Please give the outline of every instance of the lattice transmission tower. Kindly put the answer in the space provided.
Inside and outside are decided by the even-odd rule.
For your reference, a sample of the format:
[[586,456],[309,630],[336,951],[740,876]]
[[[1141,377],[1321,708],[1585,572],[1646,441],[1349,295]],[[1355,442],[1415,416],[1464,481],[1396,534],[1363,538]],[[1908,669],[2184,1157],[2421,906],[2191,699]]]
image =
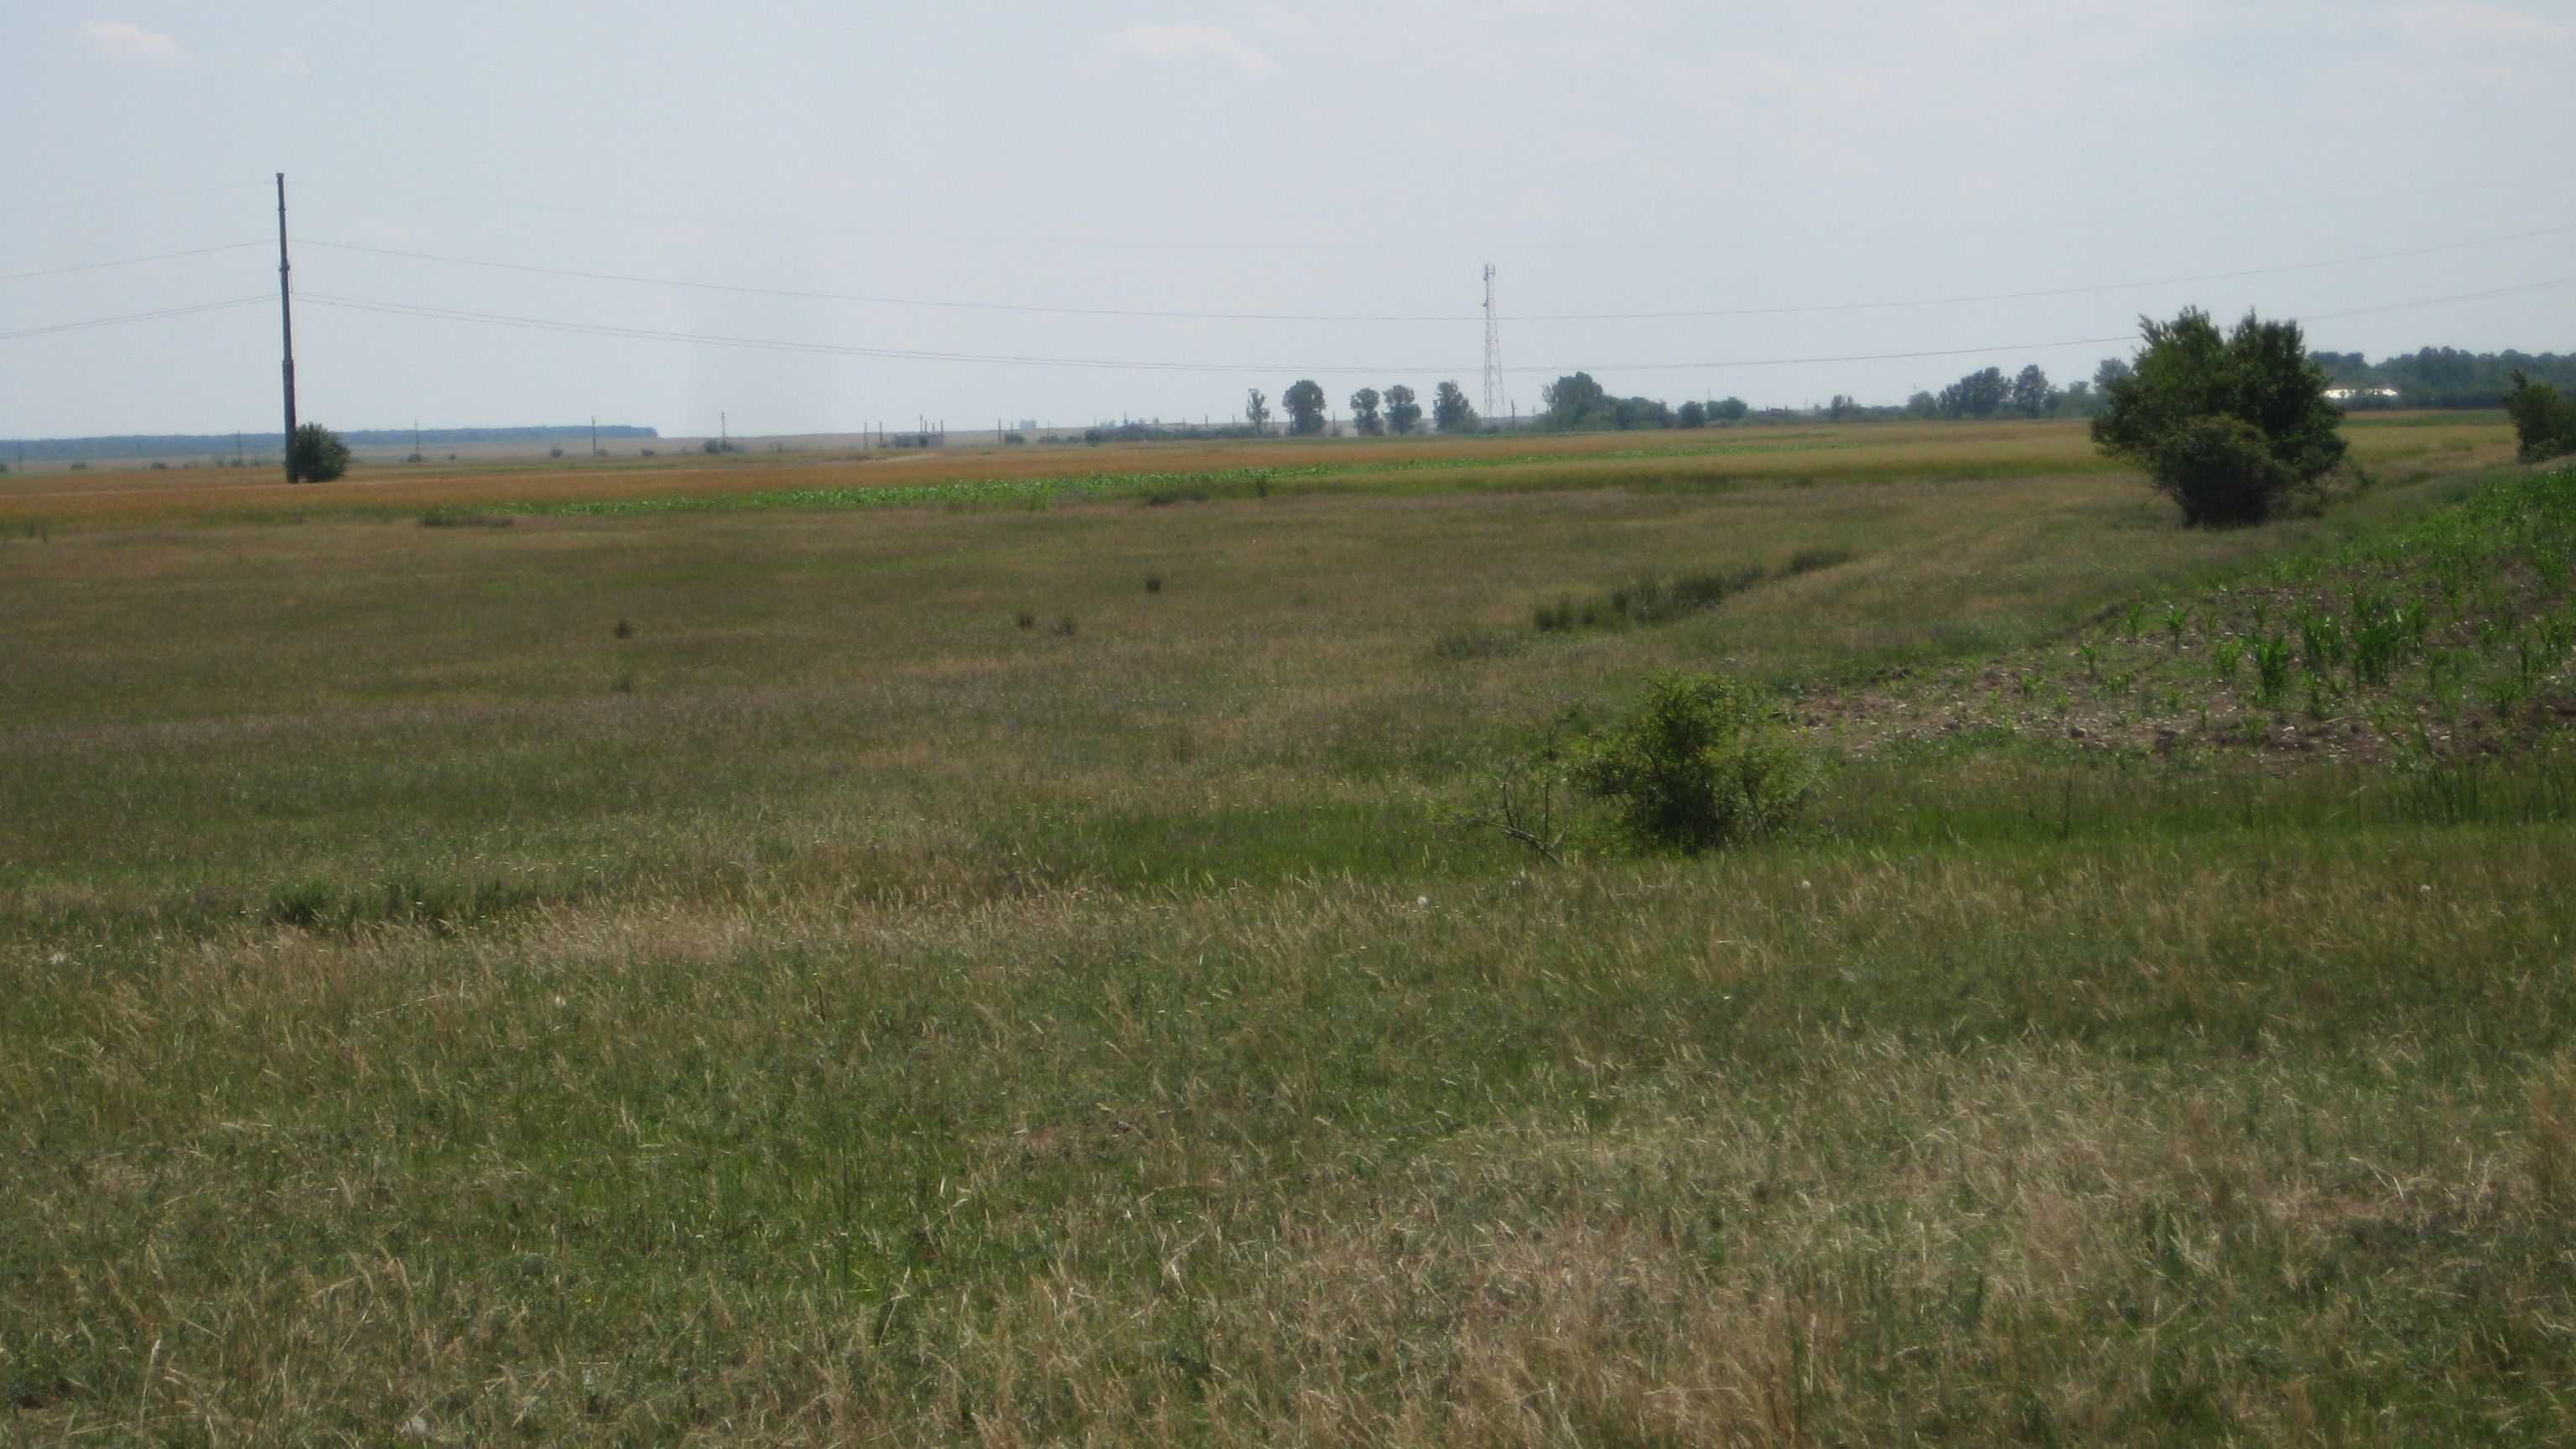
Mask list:
[[1489,420],[1499,420],[1505,406],[1499,325],[1495,299],[1495,267],[1488,262],[1483,271],[1485,291],[1484,304],[1485,329],[1483,395],[1484,417]]

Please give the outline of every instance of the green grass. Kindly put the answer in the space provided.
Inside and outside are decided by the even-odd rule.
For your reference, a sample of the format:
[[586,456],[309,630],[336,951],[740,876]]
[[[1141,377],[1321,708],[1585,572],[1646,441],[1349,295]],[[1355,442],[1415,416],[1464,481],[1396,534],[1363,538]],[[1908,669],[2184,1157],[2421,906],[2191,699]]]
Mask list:
[[[2566,1442],[2576,1200],[2575,760],[2537,724],[2496,754],[2121,748],[2069,738],[2045,691],[2224,689],[2208,656],[2265,595],[2462,599],[2426,633],[2500,671],[2564,596],[2545,574],[2576,507],[2567,478],[2392,478],[2322,518],[2250,533],[2183,533],[2135,480],[2110,473],[1734,481],[1721,490],[1511,481],[1508,457],[1459,486],[1226,492],[1192,480],[1028,509],[788,507],[523,518],[509,529],[382,522],[61,532],[0,547],[0,972],[0,1441],[1829,1443]],[[1682,863],[1585,847],[1553,867],[1462,819],[1560,709],[1616,712],[1659,667],[1731,670],[1789,688],[1827,767],[1815,813],[1764,848]],[[1760,568],[1764,582],[1645,629],[1535,633],[1531,600]],[[2374,690],[2425,708],[2405,657]],[[2543,671],[2523,708],[2566,699],[2566,674]]]

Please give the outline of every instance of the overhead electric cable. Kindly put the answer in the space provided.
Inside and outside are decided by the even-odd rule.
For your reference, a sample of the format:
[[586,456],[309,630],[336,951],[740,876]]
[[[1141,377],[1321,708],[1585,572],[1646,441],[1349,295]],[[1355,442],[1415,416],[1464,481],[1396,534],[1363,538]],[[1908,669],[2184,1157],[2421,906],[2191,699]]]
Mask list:
[[[1296,364],[1137,360],[940,351],[799,340],[685,332],[394,302],[300,291],[307,303],[340,309],[634,340],[901,360],[1101,370],[1375,375],[1440,372],[1442,366],[1417,364]],[[2075,338],[1866,353],[1680,361],[1585,363],[1580,369],[1619,372],[1718,370],[1919,359],[2039,351],[2137,341],[2136,332]],[[2523,294],[2576,284],[2576,275],[2469,292],[2310,315],[2309,321]],[[1541,375],[1579,370],[1571,365],[1514,365],[1508,371]]]
[[125,267],[176,259],[222,253],[267,245],[264,241],[248,241],[162,253],[146,256],[94,262],[68,266],[0,275],[0,282],[6,282]]
[[248,297],[109,317],[31,327],[0,333],[1,341],[129,323],[178,317],[235,308],[274,300],[266,294]]
[[[1478,321],[1482,314],[1364,314],[1241,312],[1135,307],[1063,306],[854,293],[696,280],[542,265],[328,241],[306,241],[304,245],[343,252],[556,277],[794,299],[945,310],[1169,320],[1410,324]],[[1514,315],[1513,324],[1613,321],[1712,319],[1910,309],[2083,295],[2259,277],[2400,259],[2576,233],[2576,223],[2503,235],[2317,261],[2143,280],[1906,299],[1748,307]]]

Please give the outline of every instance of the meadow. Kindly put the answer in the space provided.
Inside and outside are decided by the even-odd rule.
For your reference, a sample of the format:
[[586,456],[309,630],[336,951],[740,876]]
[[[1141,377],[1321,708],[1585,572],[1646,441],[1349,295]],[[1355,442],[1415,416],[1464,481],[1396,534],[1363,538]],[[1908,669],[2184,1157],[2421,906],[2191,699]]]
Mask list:
[[[1770,429],[1628,438],[1429,440],[368,470],[301,490],[220,470],[0,480],[0,1355],[0,1441],[563,1443],[2560,1443],[2576,1436],[2576,1005],[2570,589],[2576,479],[2517,468],[2498,420],[2393,417],[2348,425],[2369,477],[2314,519],[2197,533],[2064,425]],[[1623,851],[1584,814],[1553,862],[1476,822],[1564,718],[1613,718],[1664,667],[1755,679],[1824,774],[1811,814],[1784,837],[1698,859]]]

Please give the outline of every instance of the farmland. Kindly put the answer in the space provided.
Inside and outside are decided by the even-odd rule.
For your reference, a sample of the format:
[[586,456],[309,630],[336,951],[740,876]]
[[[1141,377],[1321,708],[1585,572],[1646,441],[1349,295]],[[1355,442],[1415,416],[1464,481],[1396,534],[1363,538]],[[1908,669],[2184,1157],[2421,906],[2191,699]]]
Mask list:
[[[0,478],[0,1173],[0,1440],[1172,1443],[2563,1442],[2576,1434],[2576,1090],[2572,596],[2576,484],[2521,468],[2497,419],[2395,416],[2348,426],[2369,478],[2313,519],[2198,533],[2063,424],[1879,426],[1669,434],[372,467],[308,488],[223,469]],[[1476,822],[1564,717],[1612,718],[1659,668],[1728,672],[1771,689],[1824,783],[1788,835],[1701,859],[1636,855],[1577,818],[1556,861]],[[1591,602],[1723,574],[1723,601],[1648,623]]]

